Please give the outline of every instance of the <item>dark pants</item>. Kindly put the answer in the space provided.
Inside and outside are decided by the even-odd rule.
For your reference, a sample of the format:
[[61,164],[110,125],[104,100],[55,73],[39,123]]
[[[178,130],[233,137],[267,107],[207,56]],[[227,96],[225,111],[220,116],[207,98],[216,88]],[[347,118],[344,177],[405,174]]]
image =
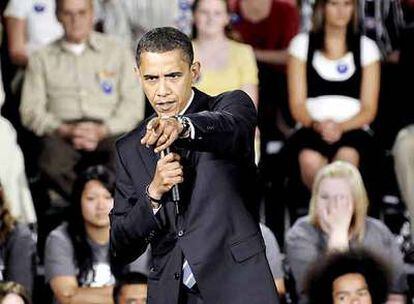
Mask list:
[[50,136],[42,138],[42,145],[39,162],[39,166],[42,173],[54,189],[66,199],[69,199],[72,191],[73,184],[78,174],[89,166],[101,164],[106,166],[114,171],[114,143],[117,136],[108,137],[99,143],[95,151],[89,152],[77,150],[73,147],[71,143],[57,136]]

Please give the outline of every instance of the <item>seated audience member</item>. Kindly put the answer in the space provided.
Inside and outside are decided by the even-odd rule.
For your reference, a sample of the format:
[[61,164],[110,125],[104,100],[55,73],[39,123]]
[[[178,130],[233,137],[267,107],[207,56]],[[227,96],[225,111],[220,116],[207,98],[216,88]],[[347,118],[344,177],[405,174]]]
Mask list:
[[[201,63],[202,67],[200,77],[195,85],[195,87],[208,94],[214,96],[227,91],[239,89],[247,93],[252,99],[257,109],[258,105],[258,70],[253,50],[251,46],[237,42],[229,38],[230,32],[230,13],[228,3],[224,0],[195,0],[192,7],[193,15],[193,43],[195,59]],[[259,162],[260,148],[259,138],[257,135],[255,143],[256,161]]]
[[17,283],[13,282],[4,282],[0,283],[0,304],[29,304],[31,303],[30,298],[25,288],[21,285]]
[[281,298],[285,297],[286,289],[284,281],[283,262],[283,258],[278,244],[275,236],[271,230],[266,226],[260,222],[260,227],[261,231],[264,241],[266,249],[266,255],[275,283],[278,293],[279,297]]
[[[25,173],[25,168],[23,154],[17,143],[17,134],[11,123],[0,115],[0,185],[2,183],[4,195],[11,204],[8,206],[9,210],[13,217],[24,223],[36,223],[37,220],[32,198],[28,185]],[[1,67],[0,70],[0,110],[4,100],[4,93],[1,78]]]
[[30,230],[26,225],[18,223],[9,212],[8,207],[10,205],[7,200],[0,185],[0,270],[0,281],[11,281],[16,282],[24,286],[27,291],[31,293],[33,285],[35,266],[34,266],[36,247],[34,238]]
[[112,303],[112,293],[115,280],[109,252],[109,213],[113,205],[114,176],[112,172],[103,166],[98,166],[89,168],[79,176],[74,185],[73,198],[70,215],[67,223],[62,224],[50,233],[47,238],[45,250],[45,279],[50,285],[55,297],[59,303],[101,303]]
[[144,103],[142,93],[137,86],[136,79],[133,72],[134,62],[130,51],[112,39],[93,31],[93,0],[57,0],[57,15],[64,28],[64,38],[53,43],[36,53],[30,58],[24,83],[20,110],[23,124],[39,136],[43,136],[43,144],[38,166],[65,199],[69,197],[76,174],[73,168],[80,162],[90,164],[102,163],[112,166],[113,143],[116,136],[133,128],[143,117]]
[[310,33],[301,33],[292,40],[289,48],[288,75],[289,104],[292,116],[301,128],[291,137],[291,145],[294,155],[298,155],[299,167],[303,183],[310,189],[316,174],[324,165],[334,160],[345,160],[358,167],[367,153],[371,137],[368,132],[368,125],[376,118],[379,88],[379,66],[380,54],[375,42],[360,34],[358,30],[357,0],[318,0],[315,5],[313,28]]
[[376,253],[389,263],[392,273],[390,291],[397,303],[405,303],[402,295],[406,290],[406,274],[403,267],[403,259],[393,235],[385,225],[378,220],[367,216],[368,200],[362,178],[357,168],[348,162],[337,161],[324,167],[318,172],[313,187],[309,215],[298,219],[291,229],[287,232],[286,241],[286,254],[296,285],[299,303],[306,303],[304,296],[304,278],[311,264],[319,259],[323,253],[335,251],[346,251],[357,247],[361,247]]
[[35,51],[44,46],[61,37],[63,33],[62,27],[59,23],[56,17],[55,0],[44,0],[40,1],[32,0],[9,0],[6,8],[4,12],[5,22],[5,27],[7,32],[9,55],[13,64],[20,66],[26,66],[30,55]]
[[237,89],[243,90],[250,96],[257,106],[258,98],[258,71],[252,47],[248,45],[236,42],[228,37],[230,29],[229,30],[230,15],[229,8],[225,0],[195,0],[193,6],[193,17],[194,21],[193,34],[193,43],[196,60],[200,62],[202,66],[201,75],[199,80],[196,84],[197,88],[210,95],[217,95],[224,92]]
[[131,272],[123,275],[118,279],[113,290],[113,300],[115,304],[143,304],[147,303],[147,278],[144,274],[136,272]]
[[354,250],[347,252],[336,252],[325,256],[315,263],[308,274],[307,281],[307,291],[309,304],[348,304],[355,303],[366,304],[385,303],[387,299],[389,284],[389,277],[387,269],[384,262],[375,257],[369,252],[361,250]]

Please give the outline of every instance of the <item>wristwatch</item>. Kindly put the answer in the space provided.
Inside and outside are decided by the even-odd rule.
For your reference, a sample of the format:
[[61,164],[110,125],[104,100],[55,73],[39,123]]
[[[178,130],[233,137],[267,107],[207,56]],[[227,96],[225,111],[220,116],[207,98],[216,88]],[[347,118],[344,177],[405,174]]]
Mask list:
[[186,138],[190,137],[190,120],[186,117],[182,115],[177,115],[176,117],[177,121],[181,124],[183,128],[180,134],[179,135],[180,138]]

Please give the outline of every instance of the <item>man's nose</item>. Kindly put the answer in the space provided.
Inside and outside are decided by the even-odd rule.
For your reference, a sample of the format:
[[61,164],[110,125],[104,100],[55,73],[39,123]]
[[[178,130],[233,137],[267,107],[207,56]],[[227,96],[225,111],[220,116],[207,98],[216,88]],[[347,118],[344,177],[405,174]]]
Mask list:
[[167,83],[165,79],[160,79],[157,90],[157,95],[160,96],[165,96],[169,94],[169,88]]

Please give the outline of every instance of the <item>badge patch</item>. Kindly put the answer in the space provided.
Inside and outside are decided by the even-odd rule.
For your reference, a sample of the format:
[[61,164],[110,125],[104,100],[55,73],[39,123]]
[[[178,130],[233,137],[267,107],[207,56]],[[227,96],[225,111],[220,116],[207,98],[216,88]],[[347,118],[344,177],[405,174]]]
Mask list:
[[344,63],[339,63],[337,66],[337,71],[341,74],[343,74],[347,72],[348,70],[348,65]]
[[97,79],[98,77],[99,84],[103,92],[108,95],[113,93],[113,89],[114,87],[113,83],[113,79],[115,75],[115,72],[106,71],[102,71],[97,73]]
[[43,13],[46,9],[46,5],[42,3],[35,3],[33,8],[36,13]]
[[103,92],[108,95],[112,93],[113,91],[113,87],[112,83],[108,80],[103,80],[101,83],[101,87]]

